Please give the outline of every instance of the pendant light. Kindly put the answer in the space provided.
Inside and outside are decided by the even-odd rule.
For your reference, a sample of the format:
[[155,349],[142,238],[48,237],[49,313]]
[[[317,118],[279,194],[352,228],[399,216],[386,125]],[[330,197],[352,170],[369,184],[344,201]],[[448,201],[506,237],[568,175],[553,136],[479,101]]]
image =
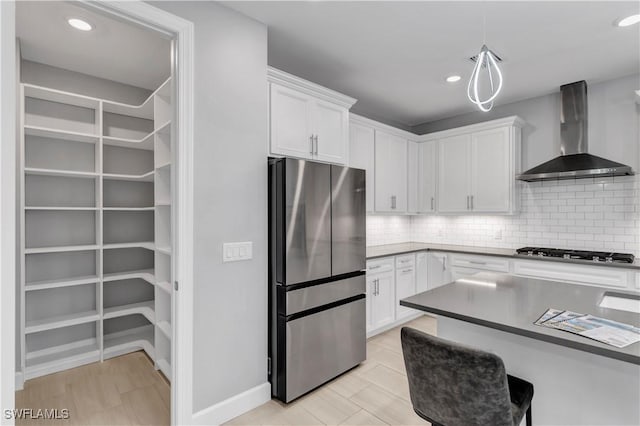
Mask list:
[[[492,109],[494,101],[503,87],[503,77],[498,65],[498,58],[486,45],[486,14],[483,8],[483,44],[479,53],[476,58],[475,65],[470,77],[468,85],[467,95],[470,101],[478,106],[481,111],[487,112]],[[479,92],[480,76],[484,72],[488,80],[490,93],[486,98],[482,99]]]

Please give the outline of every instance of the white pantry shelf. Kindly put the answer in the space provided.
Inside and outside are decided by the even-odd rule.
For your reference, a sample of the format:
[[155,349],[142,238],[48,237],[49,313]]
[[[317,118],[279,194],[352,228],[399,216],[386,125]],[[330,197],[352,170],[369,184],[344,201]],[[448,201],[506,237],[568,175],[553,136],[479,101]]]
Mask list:
[[42,319],[28,321],[26,322],[25,333],[28,334],[59,328],[96,321],[100,320],[100,315],[96,310],[77,313]]
[[96,211],[99,209],[96,207],[69,207],[47,206],[25,206],[25,210],[30,211],[69,211]]
[[154,250],[154,242],[131,242],[129,243],[118,243],[104,244],[103,247],[105,249],[112,249],[133,248],[144,248],[150,250]]
[[103,278],[103,282],[108,282],[122,280],[139,278],[144,280],[153,285],[155,281],[154,274],[154,269],[145,269],[143,270],[136,270],[123,272],[113,273],[104,274]]
[[154,326],[150,324],[145,326],[110,334],[104,335],[104,348],[103,352],[105,358],[109,358],[121,355],[143,349],[149,355],[151,359],[155,359],[154,342]]
[[36,248],[25,248],[25,254],[31,254],[52,253],[63,252],[86,251],[95,250],[100,249],[98,245],[93,244],[91,245],[85,245],[63,246],[40,247]]
[[102,210],[107,211],[151,211],[155,210],[155,207],[151,206],[153,207],[103,207]]
[[154,301],[141,302],[118,306],[104,308],[103,313],[103,319],[108,319],[137,314],[143,315],[147,320],[153,324],[155,322]]
[[95,338],[75,344],[69,344],[34,352],[26,352],[26,358],[25,380],[86,364],[100,361],[100,350]]
[[23,84],[24,90],[24,96],[48,101],[81,107],[92,109],[99,109],[100,99],[82,95],[44,87],[30,84]]
[[64,140],[68,141],[90,143],[98,143],[100,139],[98,135],[79,132],[68,131],[37,126],[24,125],[24,129],[25,135]]
[[146,173],[138,175],[120,174],[110,174],[104,173],[103,178],[107,180],[115,180],[130,181],[149,182],[153,182],[155,171],[151,171]]
[[169,167],[171,166],[171,162],[165,162],[165,163],[158,165],[155,167],[156,169],[157,170]]
[[163,254],[171,256],[171,248],[167,246],[163,246],[165,247],[156,247],[156,251]]
[[88,178],[96,178],[100,175],[95,172],[69,171],[71,170],[44,169],[42,168],[31,168],[25,167],[24,170],[25,174],[30,175],[53,176],[65,177]]
[[58,288],[71,286],[91,284],[95,284],[99,282],[99,278],[96,274],[91,276],[83,276],[71,278],[58,279],[52,280],[47,280],[32,282],[25,284],[25,291],[34,291],[53,288]]
[[159,321],[157,324],[158,329],[162,332],[167,339],[171,340],[172,336],[172,328],[171,324],[167,321]]
[[148,97],[145,101],[138,105],[126,104],[107,100],[103,100],[103,110],[104,112],[146,119],[154,120],[154,97],[166,92],[166,87],[170,87],[170,77],[165,82]]

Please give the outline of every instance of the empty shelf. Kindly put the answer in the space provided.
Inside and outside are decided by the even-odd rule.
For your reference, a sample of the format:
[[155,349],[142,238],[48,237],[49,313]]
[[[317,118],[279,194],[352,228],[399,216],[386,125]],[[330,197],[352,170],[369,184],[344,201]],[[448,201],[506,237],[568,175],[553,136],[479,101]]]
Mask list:
[[155,323],[154,305],[154,301],[148,301],[144,302],[136,303],[126,305],[116,306],[104,309],[102,318],[107,319],[119,317],[136,314],[140,314],[147,318],[151,323]]
[[24,128],[25,135],[30,136],[34,136],[57,139],[68,141],[91,143],[96,143],[100,140],[98,135],[78,132],[54,129],[42,127],[25,125]]
[[26,283],[25,287],[25,291],[33,291],[46,289],[89,284],[94,284],[99,282],[99,277],[94,275],[95,276],[84,276],[72,278],[67,278],[61,279],[40,281],[28,283]]
[[103,210],[106,211],[152,211],[156,208],[154,207],[104,207]]
[[165,375],[168,380],[171,380],[171,368],[170,363],[166,360],[164,359],[160,359],[156,361],[159,368],[161,372]]
[[142,182],[153,182],[154,175],[155,171],[151,171],[140,175],[118,174],[109,174],[107,173],[103,174],[104,179],[111,180],[135,181]]
[[154,275],[154,269],[144,269],[142,270],[138,270],[123,272],[104,274],[103,279],[104,282],[108,282],[120,280],[140,278],[150,283],[150,284],[154,284],[155,280]]
[[73,325],[96,321],[100,318],[99,313],[95,310],[93,311],[83,312],[60,316],[36,320],[27,321],[24,333],[29,334],[47,330],[65,327]]
[[142,349],[153,359],[155,359],[154,350],[154,325],[147,325],[145,326],[110,334],[104,335],[104,357],[108,358],[120,355]]
[[154,119],[154,104],[153,99],[155,95],[167,92],[170,85],[170,77],[140,105],[133,105],[105,100],[103,102],[103,112],[111,113],[141,118],[150,119]]
[[97,343],[95,338],[88,340],[34,352],[26,353],[25,360],[26,366],[25,379],[29,379],[86,364],[99,361],[100,357],[99,345]]
[[156,169],[161,169],[166,168],[171,166],[171,162],[167,162],[156,166]]
[[162,332],[167,339],[171,340],[172,332],[172,328],[171,324],[167,321],[159,321],[157,324],[158,329]]
[[24,90],[24,96],[33,98],[82,107],[94,109],[98,109],[100,101],[99,99],[62,91],[29,84],[23,84]]
[[83,251],[96,250],[100,247],[97,245],[78,245],[76,246],[54,246],[50,247],[28,248],[25,249],[25,254],[32,254],[47,253],[60,252]]
[[166,281],[160,281],[162,282],[157,282],[157,286],[162,290],[169,294],[173,293],[172,292],[172,287],[170,283]]
[[171,255],[171,248],[167,246],[163,247],[156,247],[156,251],[157,251],[163,254],[170,255]]
[[25,210],[30,210],[53,211],[95,211],[99,209],[96,207],[58,207],[38,206],[25,206]]
[[103,249],[111,249],[132,248],[144,248],[150,250],[154,250],[154,242],[132,242],[128,243],[118,243],[104,244]]
[[98,173],[92,172],[73,171],[67,170],[48,169],[36,168],[24,168],[25,174],[30,175],[55,176],[66,177],[89,178],[94,178],[98,177]]
[[150,150],[154,150],[154,132],[153,132],[140,139],[135,139],[121,138],[106,136],[103,137],[103,141],[104,145],[123,147],[139,149]]

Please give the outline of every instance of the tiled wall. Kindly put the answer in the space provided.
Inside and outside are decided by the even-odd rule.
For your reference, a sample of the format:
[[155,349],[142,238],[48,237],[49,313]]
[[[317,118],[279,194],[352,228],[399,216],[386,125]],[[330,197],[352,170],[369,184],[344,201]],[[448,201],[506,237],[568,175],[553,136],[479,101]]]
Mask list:
[[396,217],[369,216],[367,224],[367,245],[375,245],[406,241],[413,241],[508,248],[516,248],[528,245],[580,249],[605,250],[633,253],[640,257],[640,176],[541,182],[523,184],[522,195],[522,206],[520,214],[513,216],[466,215],[462,216],[418,216]]

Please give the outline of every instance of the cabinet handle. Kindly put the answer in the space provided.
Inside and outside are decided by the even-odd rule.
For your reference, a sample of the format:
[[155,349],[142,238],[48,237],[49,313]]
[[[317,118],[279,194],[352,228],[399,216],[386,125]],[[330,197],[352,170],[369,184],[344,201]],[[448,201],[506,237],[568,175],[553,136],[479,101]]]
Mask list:
[[467,210],[471,209],[470,208],[470,198],[471,197],[467,196]]
[[431,209],[433,212],[434,208],[434,197],[431,197]]
[[315,149],[314,151],[315,155],[318,155],[318,135],[316,135],[314,136],[315,144]]
[[397,196],[393,195],[391,197],[391,209],[396,209],[396,197]]
[[474,208],[474,196],[472,195],[470,196],[471,210],[475,209]]
[[446,265],[445,260],[446,262],[446,257],[443,257],[442,260],[442,265],[443,269],[441,270],[445,271],[446,269]]
[[379,279],[375,279],[374,282],[374,295],[377,296],[378,294],[378,283]]
[[382,266],[380,265],[376,265],[374,266],[370,266],[369,268],[370,270],[377,269],[378,269]]
[[310,154],[314,155],[314,135],[311,135],[310,138]]
[[401,272],[403,273],[408,273],[413,271],[413,269],[406,269]]
[[482,265],[486,265],[486,262],[477,261],[469,260],[468,262],[472,264]]

